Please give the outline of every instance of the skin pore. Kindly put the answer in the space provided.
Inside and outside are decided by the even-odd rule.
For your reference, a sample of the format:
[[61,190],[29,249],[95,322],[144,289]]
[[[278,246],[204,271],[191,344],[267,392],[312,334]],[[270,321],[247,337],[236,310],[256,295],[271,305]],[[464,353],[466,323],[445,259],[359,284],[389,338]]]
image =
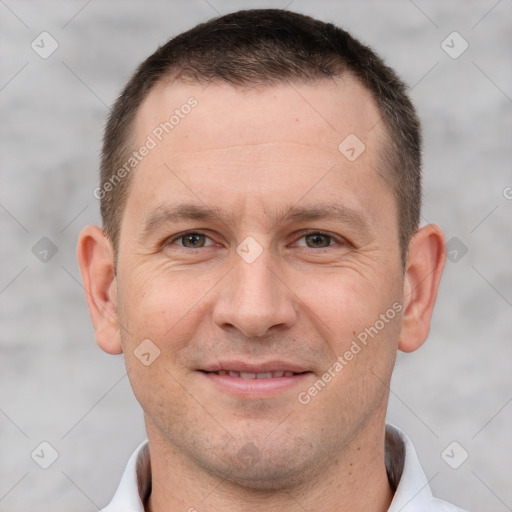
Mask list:
[[[219,83],[205,86],[163,82],[154,87],[138,111],[135,129],[137,148],[177,108],[193,96],[198,105],[159,141],[134,170],[121,227],[115,275],[113,249],[100,227],[88,226],[81,233],[77,252],[98,343],[107,353],[124,353],[131,385],[144,413],[151,453],[152,493],[146,508],[155,512],[173,510],[272,511],[385,511],[393,499],[384,464],[384,426],[390,379],[397,350],[413,351],[425,341],[445,258],[443,236],[437,225],[422,226],[411,242],[404,273],[401,265],[395,197],[378,170],[378,154],[386,140],[372,96],[354,79],[347,75],[343,80],[242,89]],[[300,392],[307,392],[351,346],[357,335],[377,322],[396,303],[400,310],[306,405],[297,399]],[[265,389],[211,373],[220,370],[262,371],[294,368],[282,388]],[[338,150],[339,144],[352,133],[366,144],[363,153],[352,162]],[[143,365],[133,351],[148,338],[161,352],[150,366]]]

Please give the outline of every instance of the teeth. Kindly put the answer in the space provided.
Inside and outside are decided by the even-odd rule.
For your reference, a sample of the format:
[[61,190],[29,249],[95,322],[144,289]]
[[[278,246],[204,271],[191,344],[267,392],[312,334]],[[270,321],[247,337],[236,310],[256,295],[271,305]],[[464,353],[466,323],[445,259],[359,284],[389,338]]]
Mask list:
[[257,379],[265,379],[272,378],[273,376],[272,372],[264,372],[260,373],[257,373],[256,376]]
[[246,379],[264,379],[273,378],[290,377],[296,374],[291,371],[278,370],[270,372],[261,372],[257,373],[253,372],[242,372],[234,371],[220,370],[215,373],[224,376],[229,375],[230,377]]

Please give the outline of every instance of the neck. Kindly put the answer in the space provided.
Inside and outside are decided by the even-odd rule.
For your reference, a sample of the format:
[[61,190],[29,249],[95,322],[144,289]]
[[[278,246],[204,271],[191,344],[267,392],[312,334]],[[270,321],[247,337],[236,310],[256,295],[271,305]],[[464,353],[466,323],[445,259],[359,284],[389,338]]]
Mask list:
[[259,512],[263,509],[269,512],[300,512],[313,509],[318,512],[361,512],[370,510],[384,512],[389,508],[393,495],[387,476],[384,457],[384,419],[374,417],[342,451],[330,460],[326,460],[320,472],[306,477],[302,483],[277,489],[265,490],[243,487],[230,481],[228,475],[222,479],[208,473],[191,461],[167,442],[156,428],[147,421],[148,437],[151,450],[152,492],[146,507],[146,512],[166,512],[170,510],[210,510]]

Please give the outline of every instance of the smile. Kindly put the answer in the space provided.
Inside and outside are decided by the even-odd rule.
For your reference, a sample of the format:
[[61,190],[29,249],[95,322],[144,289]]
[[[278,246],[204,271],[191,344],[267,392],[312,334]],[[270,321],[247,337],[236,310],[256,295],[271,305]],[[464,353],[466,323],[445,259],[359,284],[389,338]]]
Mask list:
[[204,376],[213,387],[224,394],[226,393],[244,399],[261,399],[279,396],[286,392],[296,391],[297,387],[304,387],[314,374],[303,367],[282,362],[276,362],[261,364],[235,362],[215,364],[209,367],[200,369],[198,373]]
[[208,373],[212,373],[223,376],[227,376],[235,378],[248,379],[266,379],[287,377],[291,377],[300,373],[307,373],[305,372],[295,372],[286,370],[281,370],[262,372],[248,372],[240,371],[224,370],[220,370],[215,372],[205,372]]

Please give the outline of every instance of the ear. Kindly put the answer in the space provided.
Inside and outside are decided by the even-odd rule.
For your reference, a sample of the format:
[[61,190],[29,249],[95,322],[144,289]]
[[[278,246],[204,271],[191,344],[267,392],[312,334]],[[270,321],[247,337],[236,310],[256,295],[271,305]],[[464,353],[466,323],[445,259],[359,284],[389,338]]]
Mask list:
[[407,257],[404,284],[404,293],[403,297],[404,305],[402,323],[402,328],[399,340],[398,348],[405,352],[411,352],[419,348],[427,338],[430,328],[430,323],[442,273],[446,259],[446,250],[444,236],[440,227],[432,223],[419,229],[410,242]]
[[122,352],[121,340],[116,308],[117,304],[116,285],[116,278],[114,272],[114,253],[112,245],[102,229],[96,226],[87,226],[80,232],[77,248],[77,254],[87,301],[95,332],[97,344],[106,352],[112,354],[118,354]]

